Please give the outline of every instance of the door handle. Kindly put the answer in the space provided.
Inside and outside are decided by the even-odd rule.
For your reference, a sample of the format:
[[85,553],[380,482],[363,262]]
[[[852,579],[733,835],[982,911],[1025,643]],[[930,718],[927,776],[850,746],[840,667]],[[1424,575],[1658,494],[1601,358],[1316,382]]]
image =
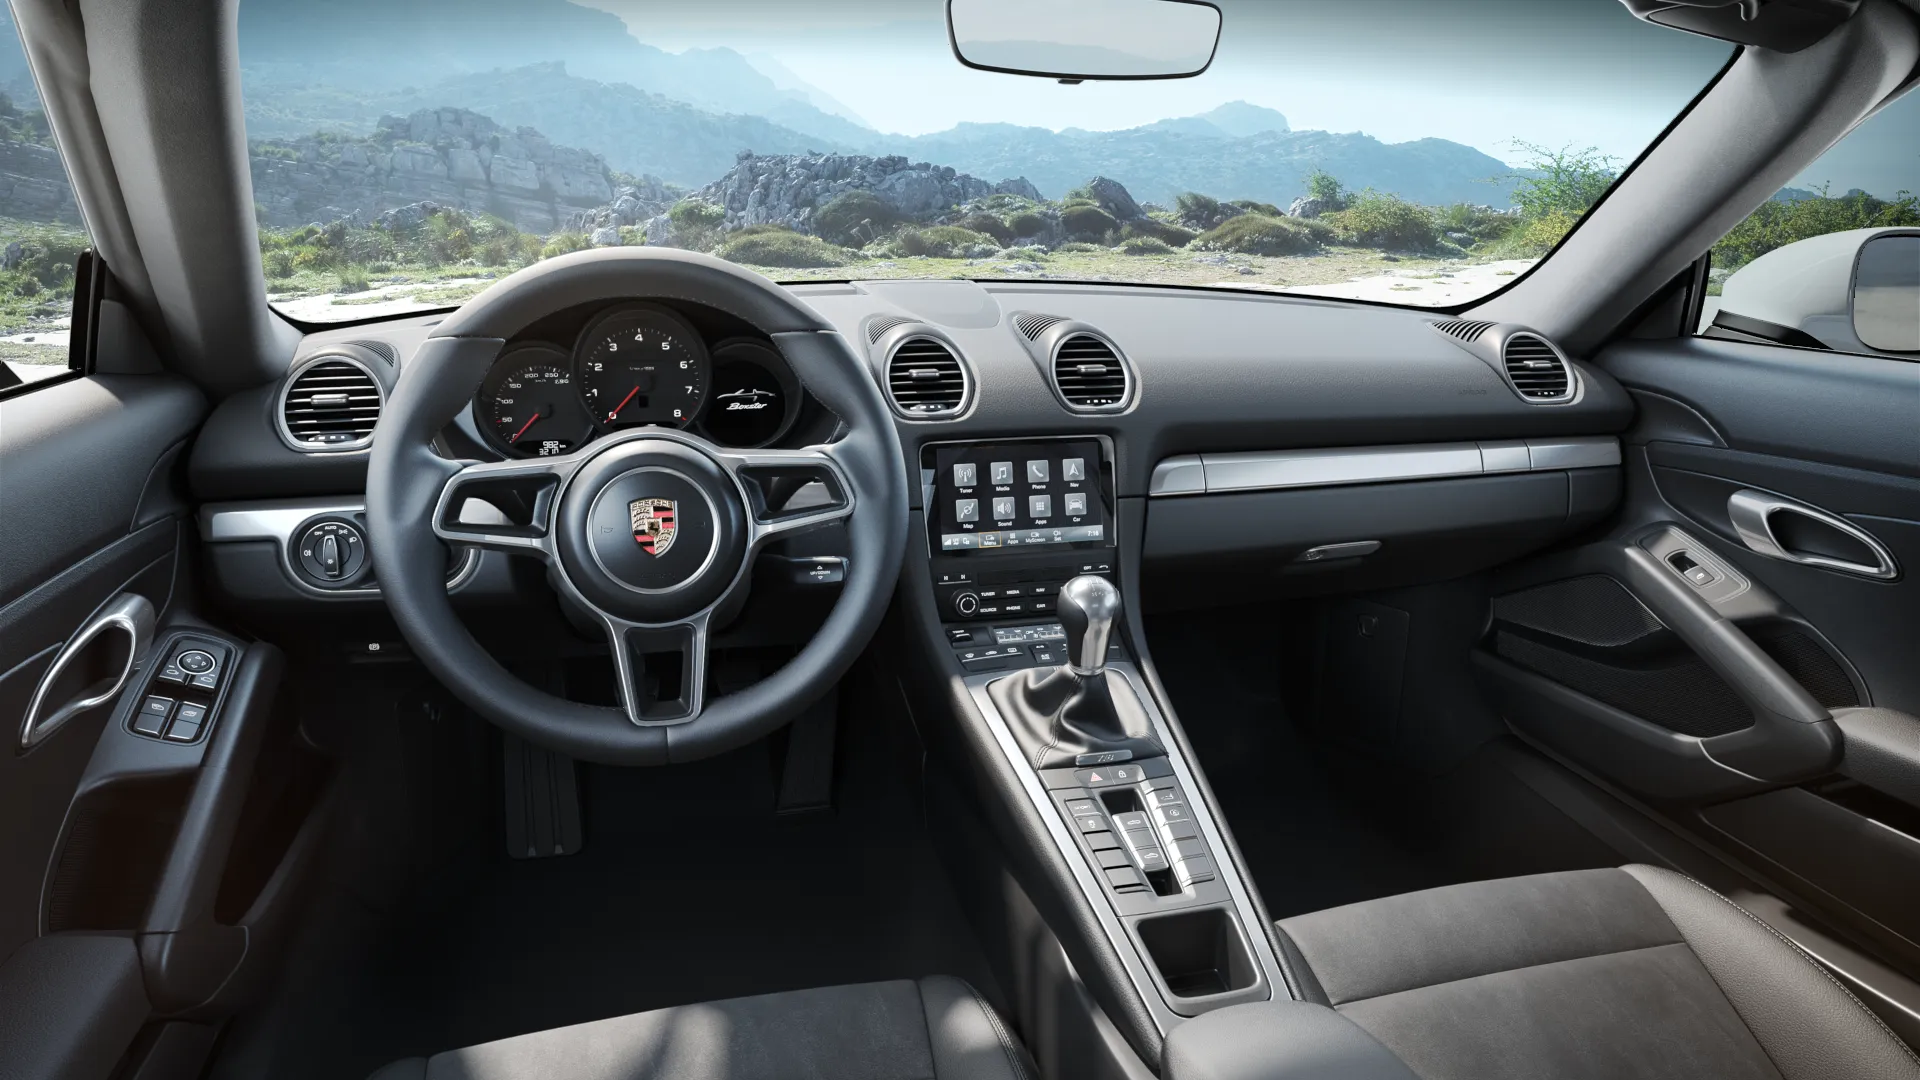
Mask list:
[[[120,595],[66,642],[40,680],[31,699],[19,737],[19,750],[31,749],[72,718],[109,701],[119,694],[151,645],[156,619],[155,608],[146,597],[130,593]],[[57,705],[49,701],[69,665],[82,655],[100,636],[111,633],[125,634],[128,639],[125,663],[103,690],[84,689],[81,695]]]
[[[1744,489],[1728,497],[1728,512],[1735,531],[1748,548],[1764,556],[1888,582],[1899,577],[1898,564],[1885,546],[1860,527],[1834,514],[1766,492]],[[1797,515],[1819,523],[1864,546],[1875,557],[1873,565],[1816,554],[1793,551],[1778,539],[1771,521],[1778,514]]]

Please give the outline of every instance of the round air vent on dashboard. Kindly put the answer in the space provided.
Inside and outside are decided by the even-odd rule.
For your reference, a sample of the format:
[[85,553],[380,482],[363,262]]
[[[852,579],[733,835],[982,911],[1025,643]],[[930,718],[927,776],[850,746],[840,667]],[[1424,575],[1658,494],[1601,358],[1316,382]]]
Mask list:
[[279,402],[279,430],[288,445],[303,452],[335,452],[357,450],[368,445],[384,404],[385,388],[363,359],[340,352],[318,353],[300,362],[283,385]]
[[971,379],[965,366],[950,346],[930,336],[915,335],[904,338],[892,347],[885,367],[888,394],[898,414],[910,419],[923,420],[952,418],[964,411],[971,397]]
[[1051,381],[1063,404],[1071,411],[1093,413],[1122,411],[1129,404],[1132,392],[1132,376],[1130,370],[1113,345],[1103,338],[1082,330],[1064,336],[1054,347],[1050,367]]
[[1548,404],[1568,401],[1574,396],[1575,384],[1573,372],[1566,360],[1550,342],[1536,334],[1522,331],[1509,334],[1504,341],[1501,354],[1502,366],[1512,387],[1524,400],[1534,404]]

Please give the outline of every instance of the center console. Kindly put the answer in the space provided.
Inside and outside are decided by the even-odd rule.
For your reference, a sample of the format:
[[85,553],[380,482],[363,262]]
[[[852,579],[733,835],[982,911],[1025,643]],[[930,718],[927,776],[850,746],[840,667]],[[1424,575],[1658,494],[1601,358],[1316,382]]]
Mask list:
[[1187,1018],[1227,1005],[1289,997],[1269,937],[1255,921],[1252,895],[1225,852],[1224,837],[1118,629],[1121,612],[1111,440],[1085,436],[927,445],[920,462],[932,578],[945,636],[973,703],[1021,781],[1021,795],[1039,813],[1131,980],[1163,1033]]

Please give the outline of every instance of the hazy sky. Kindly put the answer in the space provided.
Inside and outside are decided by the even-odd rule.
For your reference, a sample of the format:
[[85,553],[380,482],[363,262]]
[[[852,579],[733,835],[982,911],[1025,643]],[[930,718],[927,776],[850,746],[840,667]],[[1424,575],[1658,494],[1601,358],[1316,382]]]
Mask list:
[[1514,138],[1550,145],[1594,146],[1621,159],[1633,158],[1707,83],[1730,55],[1730,46],[1640,23],[1614,0],[1220,0],[1225,26],[1217,59],[1209,73],[1187,80],[1064,86],[1045,80],[975,72],[954,62],[945,36],[943,0],[718,0],[669,6],[656,0],[575,0],[620,15],[639,40],[669,50],[720,46],[768,54],[884,131],[913,135],[939,131],[965,121],[1009,122],[1054,128],[1117,129],[1199,112],[1238,98],[1281,110],[1294,128],[1367,133],[1390,143],[1434,136],[1464,143],[1506,160],[1515,160]]

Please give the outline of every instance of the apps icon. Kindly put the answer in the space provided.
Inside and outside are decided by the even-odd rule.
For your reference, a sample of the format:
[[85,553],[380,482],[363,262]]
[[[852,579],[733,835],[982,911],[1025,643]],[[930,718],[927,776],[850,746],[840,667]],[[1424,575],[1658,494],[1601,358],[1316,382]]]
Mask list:
[[1051,495],[1031,495],[1028,500],[1028,508],[1029,516],[1036,519],[1046,519],[1052,516],[1053,499]]

